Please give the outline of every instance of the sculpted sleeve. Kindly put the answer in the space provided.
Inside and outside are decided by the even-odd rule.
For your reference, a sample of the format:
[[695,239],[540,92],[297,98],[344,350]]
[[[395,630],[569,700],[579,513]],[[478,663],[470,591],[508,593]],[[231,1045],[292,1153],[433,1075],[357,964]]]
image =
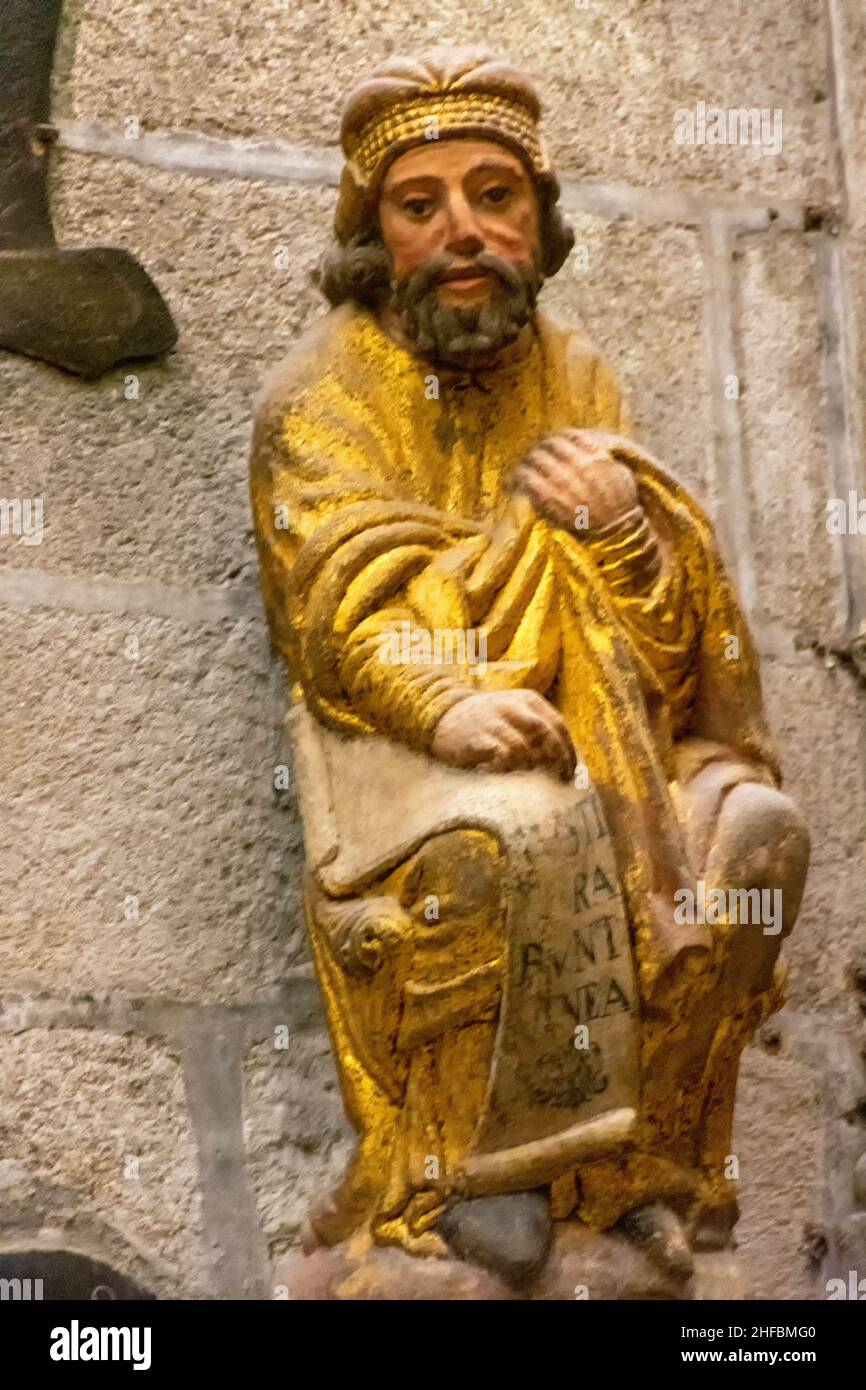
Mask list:
[[[579,418],[592,418],[596,430],[613,437],[603,441],[617,458],[634,469],[644,520],[632,517],[606,535],[586,545],[620,624],[629,637],[632,653],[648,684],[656,684],[669,711],[672,735],[721,746],[764,769],[772,781],[779,781],[778,762],[765,718],[757,658],[749,627],[721,558],[711,522],[680,482],[657,460],[631,438],[632,425],[612,371],[597,351],[592,358],[590,402],[579,400],[580,382],[588,376],[586,339],[574,337],[569,346],[568,365]],[[657,558],[652,536],[661,540]]]
[[672,613],[679,607],[672,600],[675,584],[683,591],[677,643],[666,642],[673,656],[678,645],[691,673],[683,684],[682,718],[676,732],[726,748],[763,769],[773,782],[780,782],[779,764],[764,712],[757,653],[745,615],[721,557],[711,522],[686,489],[643,449],[633,445],[632,458],[639,475],[642,500],[658,519],[679,559],[664,595]]
[[[473,692],[456,666],[419,661],[418,614],[412,602],[413,582],[438,556],[459,545],[484,544],[470,524],[407,499],[396,468],[385,421],[367,408],[362,391],[350,393],[323,365],[314,345],[300,366],[292,362],[288,375],[274,384],[257,412],[251,459],[251,498],[264,601],[273,639],[311,710],[325,723],[346,733],[388,733],[418,748],[429,747],[438,720],[450,706]],[[451,611],[456,628],[462,615]]]

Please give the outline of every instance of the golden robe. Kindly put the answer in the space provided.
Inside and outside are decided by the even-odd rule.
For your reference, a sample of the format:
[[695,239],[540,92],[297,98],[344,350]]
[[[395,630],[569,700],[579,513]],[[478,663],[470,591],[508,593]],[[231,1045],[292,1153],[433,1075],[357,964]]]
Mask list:
[[[370,312],[348,304],[331,312],[298,345],[271,384],[258,411],[252,457],[252,499],[266,613],[296,690],[319,721],[347,735],[382,734],[429,751],[437,721],[451,705],[476,689],[532,687],[557,706],[601,796],[613,831],[645,1009],[676,945],[670,929],[673,892],[695,880],[676,806],[680,786],[692,773],[721,756],[740,766],[739,776],[774,782],[779,776],[765,725],[752,640],[718,556],[710,523],[679,483],[627,437],[629,426],[612,373],[586,336],[539,315],[531,348],[521,360],[472,375],[430,366],[390,340]],[[665,561],[648,591],[630,585],[629,536],[590,541],[552,526],[507,489],[512,468],[543,438],[567,427],[605,431],[618,436],[616,454],[634,470],[641,504],[659,539]],[[403,623],[413,630],[487,633],[487,663],[444,666],[382,661],[383,635]]]

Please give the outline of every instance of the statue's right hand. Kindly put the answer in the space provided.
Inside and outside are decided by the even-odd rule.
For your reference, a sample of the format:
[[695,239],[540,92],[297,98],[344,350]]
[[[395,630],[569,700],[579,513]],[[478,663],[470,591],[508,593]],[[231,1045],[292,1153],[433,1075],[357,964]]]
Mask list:
[[639,504],[637,485],[632,470],[613,456],[605,446],[608,441],[614,447],[617,437],[590,430],[568,429],[546,439],[532,449],[519,465],[514,476],[515,491],[527,495],[537,512],[558,526],[577,533],[577,539],[586,539],[623,521],[634,513]]
[[513,691],[481,692],[468,696],[445,712],[436,727],[431,750],[434,757],[454,766],[495,771],[504,771],[542,766],[552,767],[565,779],[572,778],[576,759],[569,733],[558,711],[544,697],[528,688]]

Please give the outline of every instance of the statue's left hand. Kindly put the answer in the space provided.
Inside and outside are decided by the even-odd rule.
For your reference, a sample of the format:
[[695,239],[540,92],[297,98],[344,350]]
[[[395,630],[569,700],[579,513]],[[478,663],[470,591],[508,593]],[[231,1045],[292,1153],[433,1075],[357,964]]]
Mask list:
[[[601,442],[596,432],[569,429],[545,439],[528,453],[514,474],[514,490],[527,495],[537,512],[558,526],[588,538],[623,521],[639,507],[637,488],[631,468],[615,460]],[[578,519],[578,508],[585,509]]]

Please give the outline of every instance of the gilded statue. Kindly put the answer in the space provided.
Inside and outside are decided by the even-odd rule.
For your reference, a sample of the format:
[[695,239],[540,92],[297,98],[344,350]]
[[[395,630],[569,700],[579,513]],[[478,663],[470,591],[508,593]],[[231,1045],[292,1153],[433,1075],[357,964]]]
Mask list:
[[341,1180],[309,1212],[308,1244],[342,1259],[342,1297],[376,1297],[391,1261],[400,1289],[447,1268],[484,1271],[486,1297],[572,1296],[563,1249],[630,1250],[686,1291],[700,1253],[728,1249],[737,1212],[731,1131],[739,1054],[758,1026],[784,1001],[780,945],[796,920],[809,855],[800,813],[784,794],[764,714],[755,647],[705,514],[668,467],[636,440],[614,375],[582,327],[560,325],[538,307],[539,290],[565,263],[573,242],[541,131],[539,97],[526,75],[487,50],[450,48],[385,61],[349,94],[342,120],[343,169],[331,246],[323,253],[316,280],[330,307],[270,380],[258,405],[250,472],[265,610],[291,683],[290,724],[306,848],[305,904],[309,941],[356,1149]]

